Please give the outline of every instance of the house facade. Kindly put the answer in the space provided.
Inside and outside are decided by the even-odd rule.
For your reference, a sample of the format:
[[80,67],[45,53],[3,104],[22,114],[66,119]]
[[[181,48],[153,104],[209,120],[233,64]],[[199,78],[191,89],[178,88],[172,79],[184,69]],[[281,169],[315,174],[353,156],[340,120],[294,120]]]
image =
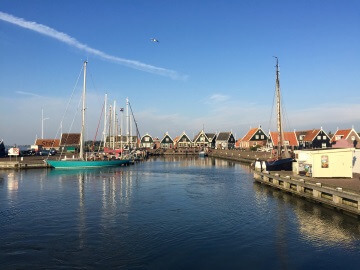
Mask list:
[[134,149],[138,147],[140,143],[140,142],[137,136],[133,136],[119,135],[117,136],[107,136],[105,146],[106,147],[110,149]]
[[245,136],[237,141],[236,146],[238,148],[244,149],[248,149],[252,147],[261,146],[265,146],[267,142],[268,138],[268,137],[262,129],[263,128],[259,127],[257,128],[253,128],[248,131]]
[[174,148],[174,142],[173,140],[168,133],[169,132],[166,132],[163,138],[160,142],[160,148],[165,149],[170,149]]
[[341,140],[339,139],[345,140],[349,143],[350,143],[356,148],[360,148],[360,138],[357,132],[356,132],[353,127],[352,129],[337,130],[331,140],[331,144],[335,144],[337,142],[335,141]]
[[153,149],[154,147],[154,141],[152,137],[152,135],[151,137],[148,133],[146,134],[141,138],[140,145],[142,148]]
[[205,130],[201,130],[194,138],[193,141],[193,147],[201,148],[210,147],[212,143],[204,131]]
[[235,145],[235,138],[232,133],[233,132],[221,132],[217,135],[216,142],[216,149],[234,149]]
[[193,143],[190,138],[189,138],[185,132],[184,131],[181,135],[176,138],[176,142],[174,142],[176,148],[191,148]]
[[298,149],[310,149],[323,148],[327,148],[331,147],[331,139],[323,129],[319,129],[315,129],[302,131],[295,131],[299,145]]
[[210,146],[208,147],[212,147],[210,148],[215,149],[216,145],[216,141],[217,137],[216,133],[205,133],[209,140]]

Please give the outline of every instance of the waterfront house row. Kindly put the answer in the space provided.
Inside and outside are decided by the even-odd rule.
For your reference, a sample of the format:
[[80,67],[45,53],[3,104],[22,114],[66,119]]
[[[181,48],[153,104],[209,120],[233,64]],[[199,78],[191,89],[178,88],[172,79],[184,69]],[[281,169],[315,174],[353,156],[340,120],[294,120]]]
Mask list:
[[164,135],[162,139],[154,138],[150,135],[148,133],[143,136],[140,141],[140,147],[144,148],[153,149],[159,148],[166,149],[175,149],[194,148],[205,149],[203,148],[224,149],[233,149],[235,145],[235,138],[232,132],[221,132],[217,134],[215,133],[207,133],[203,130],[195,135],[193,139],[192,139],[184,132],[174,138],[167,132]]
[[[337,130],[333,136],[328,135],[322,128],[318,129],[314,129],[301,131],[283,132],[284,143],[290,150],[303,149],[308,149],[331,148],[329,147],[338,148],[351,147],[360,148],[359,141],[360,143],[360,137],[353,127],[352,129]],[[260,125],[258,128],[251,128],[242,138],[238,139],[235,145],[236,148],[243,149],[254,150],[258,148],[267,149],[276,149],[278,144],[278,132],[269,132],[267,135],[262,129]]]

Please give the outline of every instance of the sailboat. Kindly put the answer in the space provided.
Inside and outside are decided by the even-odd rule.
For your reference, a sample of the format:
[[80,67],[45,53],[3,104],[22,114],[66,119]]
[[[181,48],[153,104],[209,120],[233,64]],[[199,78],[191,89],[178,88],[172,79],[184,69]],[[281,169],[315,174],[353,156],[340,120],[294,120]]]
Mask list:
[[[277,125],[277,130],[278,142],[277,149],[274,153],[272,160],[265,161],[266,169],[268,171],[279,171],[283,170],[288,171],[292,171],[292,163],[294,159],[290,157],[290,154],[284,142],[284,134],[282,126],[282,116],[281,103],[280,88],[279,73],[279,69],[278,58],[276,57],[276,91]],[[281,150],[284,149],[284,151]]]
[[80,137],[80,149],[79,158],[75,159],[50,160],[48,158],[46,161],[47,164],[52,167],[57,169],[61,168],[62,169],[91,168],[106,167],[126,165],[130,164],[130,160],[126,159],[121,159],[99,160],[89,160],[84,157],[84,143],[85,121],[85,117],[86,95],[86,73],[87,61],[84,61],[84,67],[83,65],[84,73],[84,78],[82,98],[82,123]]

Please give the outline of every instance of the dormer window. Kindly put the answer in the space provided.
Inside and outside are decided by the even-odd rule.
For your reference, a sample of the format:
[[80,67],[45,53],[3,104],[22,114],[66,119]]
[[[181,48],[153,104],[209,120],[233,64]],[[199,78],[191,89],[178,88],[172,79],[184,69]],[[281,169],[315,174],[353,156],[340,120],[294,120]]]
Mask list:
[[337,135],[335,138],[336,140],[340,140],[342,136],[341,135]]

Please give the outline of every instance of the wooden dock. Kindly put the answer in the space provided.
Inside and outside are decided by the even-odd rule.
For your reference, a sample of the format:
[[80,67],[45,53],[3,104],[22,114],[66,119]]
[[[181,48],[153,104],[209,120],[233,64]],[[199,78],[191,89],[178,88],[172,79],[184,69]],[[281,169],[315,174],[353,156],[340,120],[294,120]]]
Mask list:
[[360,216],[360,193],[356,191],[344,189],[341,187],[326,186],[320,182],[308,181],[302,178],[293,176],[286,174],[281,175],[282,172],[270,172],[272,173],[264,172],[254,171],[254,177],[255,181],[299,196],[331,207],[348,214],[358,217]]

